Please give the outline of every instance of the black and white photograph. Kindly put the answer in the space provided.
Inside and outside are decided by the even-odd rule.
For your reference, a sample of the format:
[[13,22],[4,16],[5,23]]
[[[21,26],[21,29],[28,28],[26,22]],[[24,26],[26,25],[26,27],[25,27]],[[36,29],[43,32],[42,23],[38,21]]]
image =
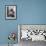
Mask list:
[[33,24],[19,24],[18,27],[18,41],[20,44],[20,46],[29,46],[33,45],[34,46],[34,44],[37,46],[38,43],[39,46],[42,45],[44,44],[42,43],[46,43],[46,25],[41,25],[37,24],[39,25],[35,24],[37,25]]
[[12,20],[16,19],[16,5],[6,5],[5,7],[6,11],[5,16],[6,14],[6,19],[12,19],[10,20],[14,19]]

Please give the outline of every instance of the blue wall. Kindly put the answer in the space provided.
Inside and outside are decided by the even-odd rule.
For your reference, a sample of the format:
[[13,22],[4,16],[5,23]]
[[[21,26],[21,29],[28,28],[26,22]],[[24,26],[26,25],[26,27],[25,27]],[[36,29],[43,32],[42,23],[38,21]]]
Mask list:
[[[0,0],[0,45],[2,43],[3,44],[7,43],[6,44],[8,43],[8,39],[7,39],[9,32],[14,32],[15,30],[16,34],[18,32],[17,28],[18,24],[46,24],[46,0]],[[16,5],[17,7],[17,19],[15,20],[5,20],[5,5]],[[17,44],[17,40],[16,38],[16,42]]]

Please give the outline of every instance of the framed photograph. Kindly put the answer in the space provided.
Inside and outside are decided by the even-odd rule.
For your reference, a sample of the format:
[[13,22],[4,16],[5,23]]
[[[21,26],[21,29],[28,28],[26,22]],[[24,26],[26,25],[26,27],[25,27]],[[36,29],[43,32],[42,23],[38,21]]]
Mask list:
[[[19,42],[24,43],[24,40],[28,41],[26,40],[30,41],[28,40],[35,41],[46,41],[46,24],[19,24],[18,27],[18,42]],[[24,46],[24,44],[22,45]],[[23,42],[22,42],[22,41],[23,41]]]
[[5,18],[11,20],[17,19],[16,18],[16,5],[5,5],[5,11],[6,9],[5,14]]

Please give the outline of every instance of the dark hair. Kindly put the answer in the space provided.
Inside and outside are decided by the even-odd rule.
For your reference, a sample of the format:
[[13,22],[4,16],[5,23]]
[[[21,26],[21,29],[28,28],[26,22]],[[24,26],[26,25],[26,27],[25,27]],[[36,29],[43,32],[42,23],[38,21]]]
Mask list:
[[9,10],[12,11],[13,11],[13,9]]

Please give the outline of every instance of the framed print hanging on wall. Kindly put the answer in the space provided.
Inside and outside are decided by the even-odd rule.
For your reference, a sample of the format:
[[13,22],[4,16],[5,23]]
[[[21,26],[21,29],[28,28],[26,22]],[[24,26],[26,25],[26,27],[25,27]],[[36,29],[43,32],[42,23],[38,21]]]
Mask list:
[[5,5],[5,18],[9,20],[13,20],[16,19],[16,5]]

